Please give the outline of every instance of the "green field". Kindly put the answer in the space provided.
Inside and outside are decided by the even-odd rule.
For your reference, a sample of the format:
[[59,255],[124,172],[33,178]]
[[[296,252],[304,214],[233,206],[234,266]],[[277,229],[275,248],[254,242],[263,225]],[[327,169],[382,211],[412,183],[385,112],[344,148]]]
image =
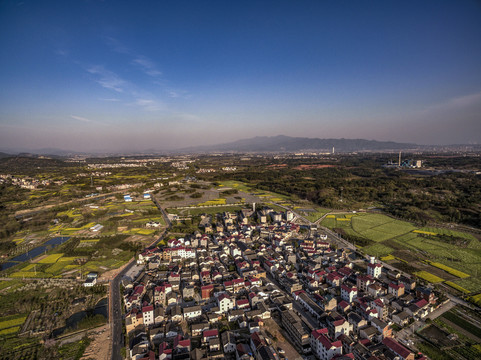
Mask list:
[[[373,254],[377,257],[386,257],[391,254],[394,250],[394,249],[388,246],[381,243],[375,243],[375,244],[364,247],[363,248],[364,251],[369,254]],[[392,259],[391,257],[387,258],[383,258],[380,260],[384,261],[393,260],[395,259],[392,255]]]
[[436,267],[445,271],[451,274],[460,278],[465,278],[470,276],[470,275],[452,268],[443,264],[437,262],[425,261],[428,263],[432,266]]
[[9,288],[9,290],[15,289],[23,286],[24,285],[22,281],[20,280],[2,280],[4,281],[0,281],[0,290],[7,289],[5,288]]
[[16,333],[20,330],[20,327],[18,326],[14,327],[12,327],[0,330],[0,336],[4,336],[9,335]]
[[44,258],[38,261],[39,264],[52,264],[57,262],[63,255],[63,254],[59,253],[61,254],[51,254]]
[[16,314],[18,315],[14,315],[3,317],[1,318],[0,323],[0,330],[16,326],[18,326],[22,325],[25,321],[27,317],[26,315],[22,314]]
[[457,290],[466,294],[470,293],[470,291],[451,281],[446,281],[445,284]]
[[186,216],[188,215],[195,216],[203,214],[214,215],[220,212],[234,212],[239,211],[244,207],[240,206],[221,206],[223,207],[202,208],[198,208],[194,207],[186,209],[180,209],[172,208],[166,209],[166,213],[175,214]]
[[202,206],[222,205],[224,205],[226,204],[226,199],[224,198],[217,198],[219,199],[209,200],[208,200],[202,203],[197,204],[197,206],[201,207]]
[[249,193],[253,190],[247,184],[242,182],[236,181],[221,181],[219,186],[218,190],[226,190],[222,188],[229,188],[236,189],[243,192],[248,193]]
[[313,212],[303,212],[303,214],[309,221],[314,222],[315,222],[330,211],[329,209],[321,208],[314,207],[313,210],[316,210]]
[[[481,280],[476,280],[475,275],[481,273],[481,242],[472,235],[448,229],[431,227],[418,227],[408,222],[393,219],[381,214],[362,214],[328,214],[320,224],[332,229],[342,229],[345,234],[368,239],[377,243],[364,246],[363,250],[368,254],[378,257],[391,255],[397,250],[401,249],[410,250],[413,255],[431,259],[427,263],[461,279],[451,280],[454,284],[474,293],[481,290]],[[436,235],[446,235],[467,240],[461,247],[443,240]]]
[[479,306],[481,306],[481,294],[480,294],[470,297],[470,300]]

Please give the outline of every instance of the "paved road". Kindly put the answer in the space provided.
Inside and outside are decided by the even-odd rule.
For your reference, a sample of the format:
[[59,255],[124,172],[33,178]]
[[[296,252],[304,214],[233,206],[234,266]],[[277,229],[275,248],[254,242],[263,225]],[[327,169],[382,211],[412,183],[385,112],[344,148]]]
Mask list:
[[165,222],[169,228],[173,225],[172,224],[169,218],[168,218],[167,214],[160,204],[158,200],[154,197],[152,197],[152,200],[159,210],[160,210]]
[[112,339],[111,337],[112,345],[112,360],[119,360],[124,358],[120,355],[120,350],[124,345],[124,339],[122,331],[122,315],[120,291],[120,282],[123,276],[136,262],[134,258],[110,283],[110,291],[109,314],[112,330]]
[[72,203],[85,202],[109,197],[116,194],[126,192],[126,190],[119,190],[113,192],[102,194],[92,197],[84,197],[70,200],[65,202],[54,204],[45,205],[32,209],[19,210],[15,214],[15,218],[22,218],[34,215],[36,214],[55,207],[60,206],[66,205]]
[[[120,291],[120,282],[122,278],[136,263],[136,259],[134,257],[128,264],[110,283],[109,316],[112,328],[112,353],[111,360],[118,360],[123,359],[120,353],[120,349],[125,346],[124,341],[124,337],[122,331],[122,307]],[[167,231],[164,231],[158,239],[149,246],[156,246],[164,237]]]
[[297,301],[293,299],[292,295],[283,290],[279,283],[268,273],[267,272],[267,277],[271,282],[278,290],[284,294],[286,294],[293,304],[293,309],[297,311],[300,315],[300,316],[303,321],[311,330],[319,328],[318,321],[312,317],[309,313],[307,313]]

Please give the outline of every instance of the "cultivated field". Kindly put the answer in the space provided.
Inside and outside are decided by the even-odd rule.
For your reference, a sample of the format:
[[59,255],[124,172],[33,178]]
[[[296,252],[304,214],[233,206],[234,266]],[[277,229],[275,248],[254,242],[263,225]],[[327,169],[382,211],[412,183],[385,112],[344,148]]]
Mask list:
[[429,282],[441,282],[445,280],[450,281],[446,284],[463,293],[481,291],[481,282],[477,275],[481,274],[481,241],[471,234],[444,228],[426,227],[418,227],[408,222],[397,220],[382,214],[328,214],[320,224],[332,229],[341,229],[345,234],[366,239],[371,242],[362,248],[363,251],[392,263],[401,261],[419,270],[416,275]]

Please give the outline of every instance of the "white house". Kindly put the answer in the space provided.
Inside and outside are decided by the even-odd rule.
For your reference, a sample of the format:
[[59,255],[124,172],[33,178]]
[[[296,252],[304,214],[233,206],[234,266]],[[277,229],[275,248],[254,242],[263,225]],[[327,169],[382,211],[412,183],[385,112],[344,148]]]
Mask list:
[[222,312],[226,312],[229,310],[234,309],[235,303],[234,305],[234,301],[226,294],[222,294],[217,298],[218,302],[219,310]]
[[151,305],[147,306],[142,307],[142,314],[145,327],[146,326],[148,326],[154,324],[154,307]]
[[367,274],[373,277],[374,278],[378,278],[381,276],[382,268],[382,264],[376,263],[372,263],[372,262],[368,264],[367,270]]
[[357,298],[357,288],[355,287],[349,287],[343,284],[342,286],[341,284],[341,298],[346,301],[346,302],[351,303]]
[[341,341],[331,341],[327,335],[329,329],[325,328],[312,331],[310,338],[311,348],[316,357],[321,360],[328,360],[332,359],[336,355],[342,355],[342,345]]
[[192,307],[187,307],[183,309],[184,317],[185,320],[189,319],[196,318],[202,315],[202,311],[201,306],[190,306]]

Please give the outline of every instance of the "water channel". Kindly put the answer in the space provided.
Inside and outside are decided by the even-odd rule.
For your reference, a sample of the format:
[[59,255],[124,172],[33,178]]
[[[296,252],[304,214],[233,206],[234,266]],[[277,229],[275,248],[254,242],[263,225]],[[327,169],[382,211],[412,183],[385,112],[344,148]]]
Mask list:
[[11,259],[7,262],[0,264],[0,271],[5,270],[11,267],[32,259],[41,254],[46,252],[46,251],[56,247],[57,246],[66,242],[71,237],[56,237],[49,240],[42,245],[30,250],[23,254],[17,256]]
[[107,319],[108,317],[108,298],[103,298],[97,303],[93,309],[89,309],[85,311],[81,311],[76,313],[72,315],[66,319],[66,324],[64,327],[56,329],[52,332],[52,337],[57,337],[61,335],[68,329],[76,329],[79,323],[85,318],[89,316],[101,315]]

